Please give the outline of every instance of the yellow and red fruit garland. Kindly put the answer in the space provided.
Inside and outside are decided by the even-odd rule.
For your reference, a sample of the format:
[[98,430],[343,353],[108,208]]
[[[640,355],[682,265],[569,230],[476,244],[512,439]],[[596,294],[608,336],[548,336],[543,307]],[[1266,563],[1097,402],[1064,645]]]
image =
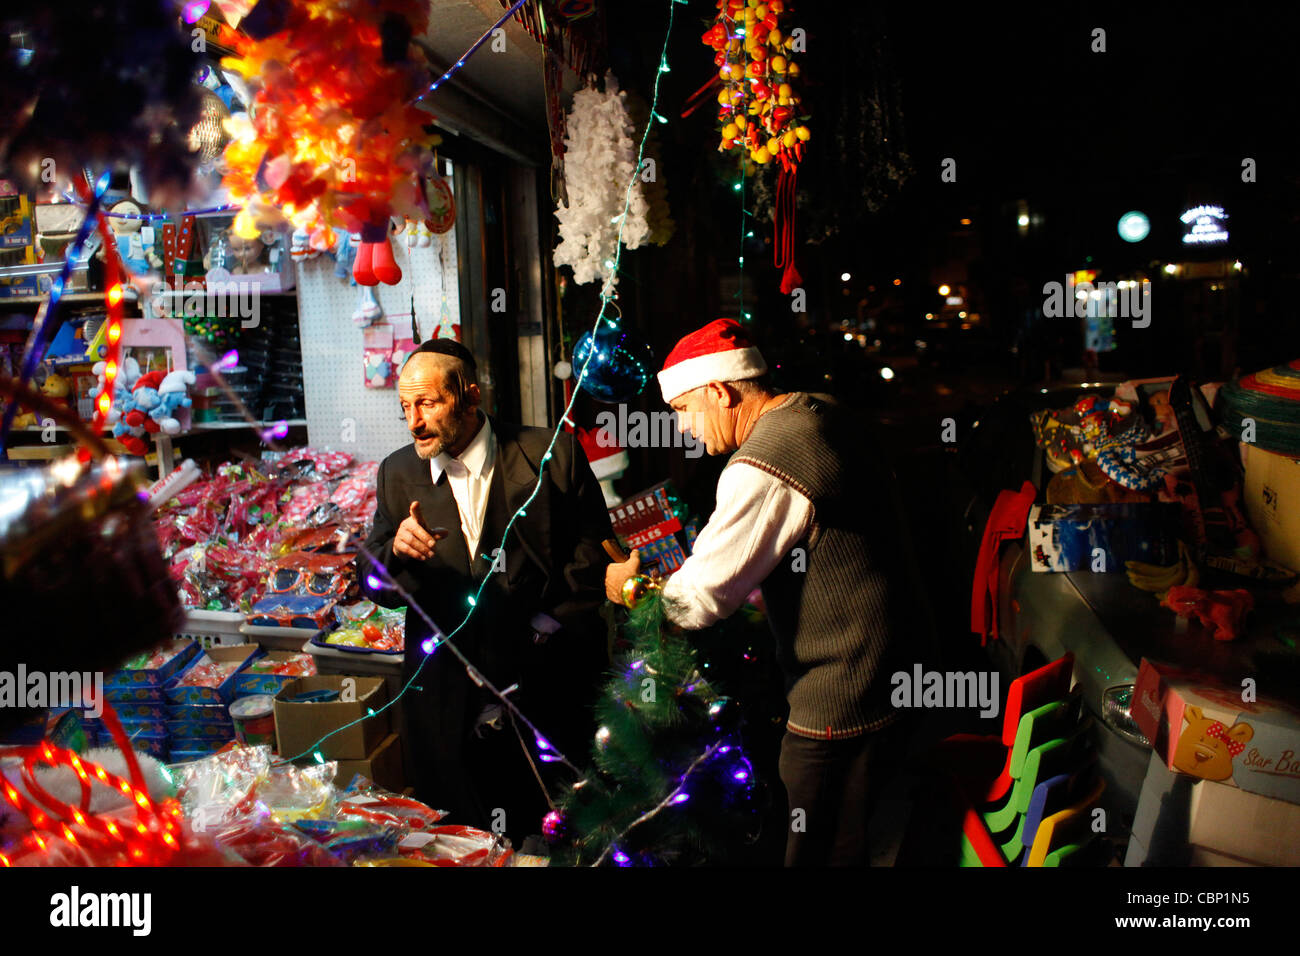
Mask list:
[[788,295],[802,280],[794,266],[795,187],[797,168],[810,135],[797,86],[801,66],[791,56],[803,49],[791,24],[791,5],[783,0],[718,0],[718,21],[703,35],[702,41],[713,49],[721,87],[718,97],[721,132],[720,152],[736,148],[747,150],[751,161],[761,166],[776,160],[782,165],[777,184],[775,264],[784,269],[781,290]]
[[803,156],[803,145],[811,136],[801,114],[801,99],[794,87],[800,74],[800,64],[791,57],[796,44],[791,32],[780,28],[789,21],[789,5],[782,0],[718,0],[718,21],[701,39],[716,51],[714,60],[723,88],[718,94],[719,120],[722,125],[721,151],[733,148],[747,148],[751,159],[761,166],[777,158],[785,169],[794,167]]

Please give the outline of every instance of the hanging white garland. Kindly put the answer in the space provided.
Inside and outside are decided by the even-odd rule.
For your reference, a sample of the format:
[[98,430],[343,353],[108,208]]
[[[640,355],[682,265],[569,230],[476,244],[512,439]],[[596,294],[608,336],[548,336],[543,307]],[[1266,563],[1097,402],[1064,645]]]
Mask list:
[[[625,202],[629,208],[622,229],[622,245],[634,250],[651,238],[651,227],[647,220],[648,205],[639,175],[634,178],[638,150],[623,93],[612,73],[606,73],[604,93],[592,87],[576,92],[568,118],[564,160],[569,202],[556,208],[560,240],[554,254],[554,264],[572,266],[576,283],[584,284],[601,277],[603,293],[610,293],[617,280],[612,269]],[[628,184],[634,181],[629,201]]]

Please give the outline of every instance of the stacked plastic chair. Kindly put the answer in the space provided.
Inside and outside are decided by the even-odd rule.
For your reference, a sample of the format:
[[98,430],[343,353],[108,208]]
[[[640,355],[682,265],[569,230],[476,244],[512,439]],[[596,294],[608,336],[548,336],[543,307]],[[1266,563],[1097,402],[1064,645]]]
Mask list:
[[1096,773],[1096,758],[1091,749],[1091,718],[1083,717],[1080,695],[1069,690],[1074,656],[1069,654],[1013,681],[1008,692],[1001,736],[955,735],[940,743],[938,756],[948,778],[951,800],[961,819],[960,866],[1050,866],[1083,864],[1092,858],[1087,851],[1095,834],[1092,822],[1105,786]]

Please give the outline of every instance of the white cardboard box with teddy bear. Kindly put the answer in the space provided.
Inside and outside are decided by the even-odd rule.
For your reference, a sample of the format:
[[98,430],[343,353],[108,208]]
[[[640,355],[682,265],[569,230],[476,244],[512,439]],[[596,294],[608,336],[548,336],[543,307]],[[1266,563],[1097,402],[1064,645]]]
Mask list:
[[1132,717],[1171,771],[1217,782],[1300,805],[1300,709],[1257,692],[1253,683],[1235,687],[1208,676],[1182,670],[1143,659],[1133,694]]

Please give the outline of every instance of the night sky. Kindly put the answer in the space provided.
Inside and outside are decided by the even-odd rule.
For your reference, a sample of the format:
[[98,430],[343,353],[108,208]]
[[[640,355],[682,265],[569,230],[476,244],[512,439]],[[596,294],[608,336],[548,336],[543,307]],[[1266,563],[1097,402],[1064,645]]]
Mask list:
[[[1241,258],[1250,272],[1241,303],[1243,341],[1282,329],[1288,336],[1267,346],[1300,352],[1291,293],[1300,257],[1300,173],[1296,163],[1295,56],[1291,46],[1300,20],[1275,8],[1220,7],[1211,15],[1174,8],[1093,13],[1053,5],[1029,14],[991,13],[988,7],[938,11],[927,5],[836,4],[807,1],[793,5],[808,31],[808,49],[801,59],[813,138],[800,174],[800,260],[816,322],[831,323],[887,308],[911,322],[923,321],[946,263],[959,261],[986,300],[989,327],[1008,337],[1045,282],[1082,267],[1100,269],[1102,279],[1151,272],[1170,259]],[[708,1],[679,5],[659,109],[672,120],[659,134],[678,236],[648,268],[662,270],[685,259],[702,271],[689,298],[706,314],[722,305],[711,282],[735,272],[739,222],[734,155],[717,153],[717,115],[712,104],[683,119],[681,105],[715,72],[710,50],[699,41],[715,10]],[[642,4],[609,4],[610,61],[622,84],[649,96],[666,17]],[[777,332],[790,314],[773,290],[779,275],[770,265],[771,224],[760,220],[757,239],[746,247],[746,283],[762,325]],[[1178,214],[1201,202],[1222,204],[1230,215],[1230,245],[1188,252]],[[1115,229],[1120,215],[1135,208],[1151,217],[1151,236],[1137,245],[1122,242]],[[668,339],[698,324],[692,316],[656,320],[651,337]],[[1015,220],[1022,201],[1036,219],[1031,234],[1017,234]],[[894,136],[887,146],[869,120],[875,107]],[[941,182],[939,165],[949,156],[957,161],[957,182]],[[1256,183],[1241,182],[1244,157],[1256,159]],[[904,279],[897,302],[881,299],[895,277]],[[1093,29],[1105,29],[1105,52],[1092,52]],[[855,277],[846,296],[838,281],[843,270]],[[1246,347],[1239,361],[1264,363]],[[1152,351],[1166,355],[1178,343],[1162,343]],[[905,175],[893,180],[885,170],[891,163]],[[963,216],[974,226],[955,230]]]

